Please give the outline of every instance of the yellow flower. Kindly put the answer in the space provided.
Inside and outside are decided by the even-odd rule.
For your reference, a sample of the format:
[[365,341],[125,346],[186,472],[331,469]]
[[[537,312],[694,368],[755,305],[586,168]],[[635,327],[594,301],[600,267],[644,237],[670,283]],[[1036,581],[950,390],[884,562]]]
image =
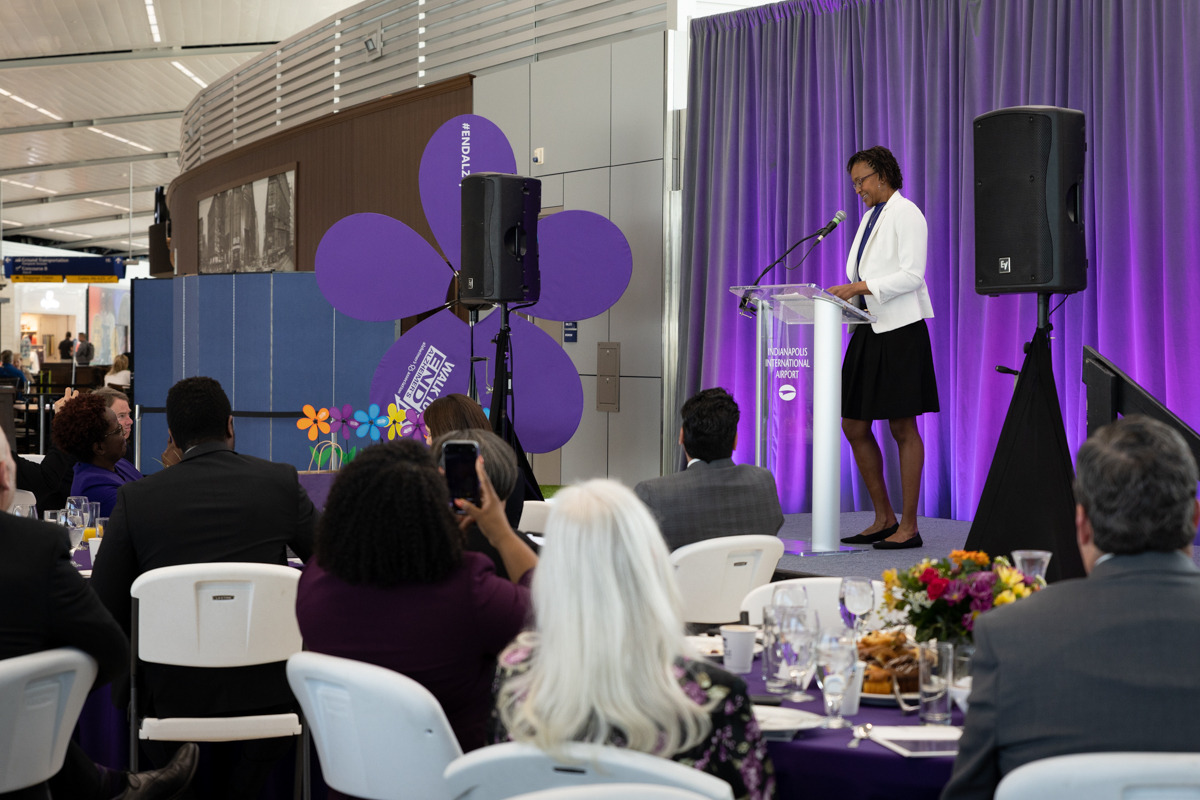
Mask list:
[[1017,599],[1012,590],[1005,590],[994,598],[993,605],[996,607],[1014,602]]
[[1033,590],[1024,583],[1020,582],[1015,585],[1012,588],[1013,593],[1019,598],[1024,598],[1029,596]]
[[401,435],[402,426],[406,418],[407,410],[398,408],[394,402],[388,405],[388,422],[387,431],[388,439],[392,440]]
[[1008,587],[1012,587],[1023,581],[1023,574],[1014,568],[1002,565],[998,565],[995,569],[998,578],[1002,584]]

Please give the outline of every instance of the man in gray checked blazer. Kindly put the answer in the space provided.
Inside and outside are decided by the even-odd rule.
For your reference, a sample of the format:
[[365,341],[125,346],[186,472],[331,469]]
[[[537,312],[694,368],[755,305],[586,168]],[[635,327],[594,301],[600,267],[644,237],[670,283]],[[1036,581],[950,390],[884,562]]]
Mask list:
[[682,472],[641,482],[635,488],[636,494],[655,514],[668,547],[673,550],[687,544],[716,537],[753,534],[776,535],[784,522],[774,478],[770,471],[755,466],[734,464],[731,457],[736,441],[736,429],[740,414],[737,404],[723,388],[702,390],[686,402],[682,409],[681,443],[689,460],[687,468]]
[[1200,682],[1195,675],[1200,659],[1200,574],[1191,557],[1200,511],[1196,499],[1197,465],[1182,437],[1162,423],[1134,415],[1102,428],[1080,448],[1077,461],[1076,498],[1077,542],[1089,577],[1059,582],[1028,598],[982,615],[977,619],[969,710],[952,777],[941,798],[991,798],[999,781],[1015,768],[1038,759],[1075,753],[1125,751],[1199,751],[1200,743]]

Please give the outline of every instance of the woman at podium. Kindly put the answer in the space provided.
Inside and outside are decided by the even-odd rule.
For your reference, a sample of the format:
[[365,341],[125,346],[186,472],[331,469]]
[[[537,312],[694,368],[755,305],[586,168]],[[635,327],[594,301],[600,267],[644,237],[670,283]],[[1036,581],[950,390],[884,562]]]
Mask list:
[[[930,342],[925,320],[934,316],[925,280],[928,226],[920,209],[900,193],[903,182],[900,167],[890,150],[878,146],[855,153],[846,166],[855,190],[867,208],[847,256],[848,283],[827,289],[833,295],[863,307],[878,319],[874,324],[856,326],[844,358],[842,377],[842,405],[843,429],[873,504],[876,519],[860,534],[841,539],[846,543],[869,543],[878,549],[903,549],[923,546],[917,525],[917,510],[925,450],[915,418],[920,414],[940,410]],[[899,519],[891,505],[884,477],[882,452],[871,428],[875,420],[886,420],[899,451],[903,505]]]

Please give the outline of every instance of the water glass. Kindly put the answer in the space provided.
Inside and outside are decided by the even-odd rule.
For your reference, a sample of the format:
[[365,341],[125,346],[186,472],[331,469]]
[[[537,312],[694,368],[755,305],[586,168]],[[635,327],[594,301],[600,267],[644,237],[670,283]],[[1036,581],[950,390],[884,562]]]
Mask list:
[[784,657],[783,648],[785,647],[780,628],[780,613],[786,607],[763,606],[763,636],[762,675],[767,691],[774,694],[784,694],[789,690],[790,677]]
[[857,659],[857,648],[852,636],[824,635],[817,649],[817,660],[818,670],[822,676],[822,687],[827,718],[822,727],[833,729],[849,727],[849,723],[842,717],[843,701],[849,688]]
[[102,538],[104,535],[109,521],[109,517],[99,517],[95,520],[96,536]]
[[808,598],[805,586],[801,584],[782,582],[774,588],[772,596],[772,606],[787,606],[808,609]]
[[14,516],[31,518],[37,519],[37,513],[36,506],[32,504],[18,504],[13,506],[12,513]]
[[85,496],[68,496],[65,511],[70,512],[74,511],[84,516],[83,523],[86,528],[88,520],[87,517],[90,513],[90,500]]
[[868,613],[874,608],[875,598],[874,587],[871,579],[864,577],[844,577],[841,582],[839,592],[839,603],[842,616],[847,627],[857,630],[862,616]]
[[970,670],[973,652],[973,648],[965,646],[955,648],[952,683],[949,691],[953,700],[965,714],[968,709],[968,700],[972,685],[972,679]]
[[780,654],[782,665],[786,670],[792,689],[791,693],[786,697],[793,702],[803,702],[815,699],[804,691],[812,679],[816,666],[816,647],[817,629],[814,622],[815,614],[804,609],[793,607],[776,607],[776,616],[779,622],[780,636],[782,644]]
[[1044,577],[1053,553],[1045,550],[1014,550],[1011,554],[1013,558],[1013,566],[1021,572],[1031,578]]
[[920,704],[919,709],[920,721],[925,724],[949,725],[951,721],[951,696],[948,690],[953,680],[954,658],[954,648],[952,643],[932,640],[918,644]]
[[47,510],[43,512],[44,521],[56,524],[63,524],[62,516],[63,514],[63,510]]

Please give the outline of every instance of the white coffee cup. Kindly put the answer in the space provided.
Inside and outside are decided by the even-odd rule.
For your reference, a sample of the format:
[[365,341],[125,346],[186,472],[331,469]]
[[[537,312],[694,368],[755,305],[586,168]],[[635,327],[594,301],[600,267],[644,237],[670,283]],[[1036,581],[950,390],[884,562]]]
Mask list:
[[738,624],[727,624],[720,627],[723,643],[724,657],[723,655],[724,666],[727,671],[738,674],[750,673],[753,661],[755,641],[757,630],[754,626]]
[[93,564],[94,564],[96,558],[102,542],[102,538],[95,536],[88,540],[87,539],[91,557]]

